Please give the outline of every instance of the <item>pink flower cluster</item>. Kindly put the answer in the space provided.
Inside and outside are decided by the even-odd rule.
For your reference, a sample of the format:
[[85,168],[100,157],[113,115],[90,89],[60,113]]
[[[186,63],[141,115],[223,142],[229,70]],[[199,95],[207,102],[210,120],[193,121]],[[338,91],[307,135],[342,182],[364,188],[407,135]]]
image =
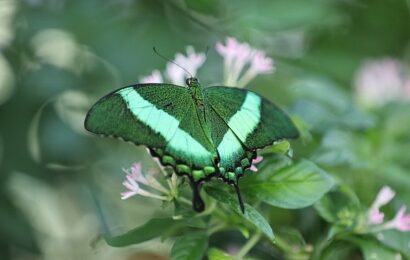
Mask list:
[[[378,225],[383,223],[384,219],[384,213],[380,212],[380,208],[385,205],[389,203],[395,196],[395,192],[388,186],[384,186],[379,192],[369,211],[368,216],[368,223],[372,225]],[[402,206],[396,214],[396,216],[390,221],[386,222],[382,225],[382,229],[396,229],[400,231],[410,231],[410,214],[406,212],[406,207]]]
[[374,60],[370,60],[364,63],[357,73],[354,81],[354,85],[357,97],[361,103],[368,107],[379,106],[395,100],[405,99],[410,100],[410,75],[409,71],[406,71],[406,66],[398,60],[391,58],[383,58],[385,59]]
[[[228,37],[225,45],[219,42],[216,45],[216,50],[224,59],[224,84],[230,86],[237,86],[242,87],[249,83],[251,80],[259,74],[265,74],[274,72],[273,60],[267,56],[263,51],[253,48],[248,44],[239,42],[234,38]],[[243,72],[246,67],[247,67],[247,71]]]
[[[215,45],[216,50],[224,59],[224,84],[228,86],[244,87],[246,85],[259,74],[264,74],[273,73],[275,69],[272,59],[266,56],[265,52],[261,50],[252,47],[246,43],[239,42],[234,38],[230,37],[226,39],[226,44],[219,42]],[[165,74],[166,79],[177,85],[185,85],[185,80],[189,75],[182,69],[179,66],[187,69],[192,75],[196,75],[197,71],[202,65],[206,58],[204,53],[196,53],[192,46],[187,46],[186,55],[179,53],[175,55],[174,63],[170,62],[167,62]],[[160,83],[165,82],[160,71],[154,70],[151,74],[141,78],[140,83]]]
[[142,184],[155,190],[164,193],[168,192],[156,179],[152,177],[152,174],[146,177],[142,172],[140,163],[134,163],[130,169],[122,169],[126,174],[126,180],[122,183],[127,190],[121,193],[121,199],[125,200],[133,196],[138,195],[154,198],[162,200],[166,200],[166,196],[161,196],[146,190],[139,185]]

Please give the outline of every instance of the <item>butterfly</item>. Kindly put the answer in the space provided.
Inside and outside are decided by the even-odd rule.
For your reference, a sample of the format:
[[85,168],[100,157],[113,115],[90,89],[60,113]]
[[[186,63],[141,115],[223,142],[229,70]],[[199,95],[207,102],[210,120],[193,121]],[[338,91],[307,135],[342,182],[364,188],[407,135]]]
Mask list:
[[148,147],[152,156],[157,157],[162,165],[171,167],[178,176],[185,176],[189,179],[193,192],[193,209],[199,212],[203,211],[205,206],[199,192],[202,183],[213,177],[219,177],[225,182],[235,187],[241,209],[244,213],[244,206],[239,187],[239,179],[248,171],[256,157],[258,149],[268,146],[279,140],[297,138],[299,134],[297,129],[288,116],[283,111],[266,99],[251,91],[237,88],[221,86],[202,87],[197,78],[191,77],[186,80],[187,86],[180,86],[169,84],[138,84],[118,89],[103,97],[92,106],[85,119],[85,128],[89,131],[99,135],[118,138],[139,145],[144,145]]

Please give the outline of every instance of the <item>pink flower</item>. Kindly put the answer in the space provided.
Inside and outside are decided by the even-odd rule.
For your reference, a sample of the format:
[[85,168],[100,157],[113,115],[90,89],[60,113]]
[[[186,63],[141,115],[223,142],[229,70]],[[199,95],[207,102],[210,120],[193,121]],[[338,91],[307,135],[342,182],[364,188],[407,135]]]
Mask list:
[[261,156],[257,156],[253,161],[251,166],[250,169],[251,171],[256,172],[257,172],[258,168],[257,170],[256,164],[259,164],[263,159],[263,157]]
[[254,70],[255,72],[263,74],[264,73],[272,73],[274,69],[273,64],[273,60],[270,58],[266,57],[266,54],[262,51],[256,51],[253,57],[251,65],[251,70]]
[[224,45],[221,43],[220,42],[216,43],[216,50],[219,54],[223,56],[225,60],[228,64],[229,66],[232,62],[234,58],[235,59],[240,49],[240,44],[236,39],[232,37],[228,37],[226,41],[226,45]]
[[[228,37],[225,45],[219,42],[216,45],[216,50],[224,59],[224,84],[230,86],[240,86],[242,87],[259,74],[272,73],[273,71],[273,60],[265,55],[263,51],[253,48],[248,44],[239,42],[234,38]],[[243,72],[243,69],[249,64],[247,71]]]
[[[384,218],[384,214],[380,211],[380,207],[387,204],[392,200],[396,193],[388,186],[384,186],[379,192],[369,211],[368,218],[369,224],[373,225],[377,225],[383,223]],[[406,207],[402,206],[396,214],[396,216],[391,220],[380,226],[378,230],[395,229],[402,231],[410,231],[410,214],[406,213]]]
[[140,80],[141,83],[162,83],[163,81],[162,75],[161,74],[159,70],[154,70],[151,74],[143,77]]
[[134,178],[130,175],[128,175],[127,174],[126,179],[122,184],[127,188],[127,191],[121,193],[121,199],[127,199],[140,193],[140,188],[138,184]]
[[148,185],[148,182],[144,175],[142,174],[141,167],[141,163],[137,162],[139,163],[134,163],[129,170],[123,169],[123,171],[127,173],[127,178],[129,175],[129,177],[138,182],[143,184]]
[[196,53],[192,46],[188,46],[186,50],[188,51],[186,56],[180,53],[176,53],[174,61],[176,64],[169,62],[167,64],[166,71],[166,75],[169,80],[174,84],[179,85],[184,85],[186,78],[191,76],[184,71],[181,67],[185,68],[187,70],[194,76],[196,75],[197,71],[202,65],[205,61],[206,57],[204,53]]
[[144,176],[141,170],[141,163],[134,163],[129,170],[123,169],[126,174],[126,180],[122,184],[126,187],[127,191],[121,193],[121,199],[125,200],[133,196],[138,195],[164,200],[166,199],[166,197],[155,194],[145,190],[140,187],[140,184],[142,184],[162,192],[167,193],[168,191],[159,184],[155,179],[151,177],[148,179]]
[[406,207],[404,206],[402,206],[397,213],[393,220],[390,221],[385,224],[385,227],[388,228],[392,229],[396,229],[403,232],[410,231],[410,214],[406,213]]
[[379,224],[383,223],[384,217],[384,213],[380,212],[380,210],[378,209],[370,209],[368,216],[368,222],[371,224]]
[[392,101],[401,99],[406,96],[407,91],[405,86],[410,79],[410,75],[405,70],[405,66],[398,60],[390,58],[383,58],[385,59],[374,60],[370,60],[364,63],[357,73],[354,82],[356,94],[360,102],[367,106],[380,106]]
[[369,211],[368,218],[369,223],[372,224],[378,224],[382,223],[384,218],[384,214],[380,211],[380,207],[387,204],[388,203],[392,200],[395,195],[395,193],[390,187],[386,186],[384,186],[379,192]]

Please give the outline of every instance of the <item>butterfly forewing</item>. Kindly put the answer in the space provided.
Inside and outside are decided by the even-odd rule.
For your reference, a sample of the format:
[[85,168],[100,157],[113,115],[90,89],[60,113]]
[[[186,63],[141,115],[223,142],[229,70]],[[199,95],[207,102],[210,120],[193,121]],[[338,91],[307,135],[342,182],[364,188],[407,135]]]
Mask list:
[[104,97],[94,105],[88,114],[85,123],[86,129],[97,134],[108,136],[119,137],[127,141],[148,146],[150,148],[158,148],[166,154],[174,158],[175,163],[180,163],[195,168],[212,165],[216,156],[212,143],[202,129],[193,100],[188,88],[167,84],[140,84],[118,90]]

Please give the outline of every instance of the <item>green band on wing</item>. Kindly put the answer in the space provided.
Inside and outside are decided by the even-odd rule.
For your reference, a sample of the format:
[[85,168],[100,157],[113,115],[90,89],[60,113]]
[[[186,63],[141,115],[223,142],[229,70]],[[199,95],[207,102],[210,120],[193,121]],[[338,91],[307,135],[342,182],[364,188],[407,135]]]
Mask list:
[[260,108],[261,102],[261,98],[254,93],[248,92],[240,110],[233,115],[229,120],[228,125],[234,132],[239,138],[243,142],[245,142],[248,135],[253,132],[260,121],[261,112]]
[[119,92],[126,103],[129,109],[137,119],[147,125],[155,132],[161,135],[168,143],[167,148],[175,153],[179,153],[183,154],[189,158],[193,158],[198,164],[207,165],[212,165],[213,155],[189,134],[183,130],[179,128],[180,121],[166,112],[158,108],[140,95],[135,89],[128,88]]
[[238,157],[239,157],[244,153],[243,150],[241,142],[238,139],[232,131],[233,130],[229,129],[228,130],[225,134],[221,142],[217,147],[218,153],[220,157],[220,162],[222,166],[227,168],[235,166],[235,163]]
[[[228,123],[229,129],[225,134],[221,142],[218,146],[217,149],[221,159],[221,163],[224,167],[228,166],[232,167],[239,157],[244,153],[242,145],[240,141],[245,142],[247,137],[257,126],[260,121],[260,112],[261,98],[252,92],[248,92],[244,101],[239,111],[236,112],[230,119]],[[238,137],[240,140],[239,142]]]

